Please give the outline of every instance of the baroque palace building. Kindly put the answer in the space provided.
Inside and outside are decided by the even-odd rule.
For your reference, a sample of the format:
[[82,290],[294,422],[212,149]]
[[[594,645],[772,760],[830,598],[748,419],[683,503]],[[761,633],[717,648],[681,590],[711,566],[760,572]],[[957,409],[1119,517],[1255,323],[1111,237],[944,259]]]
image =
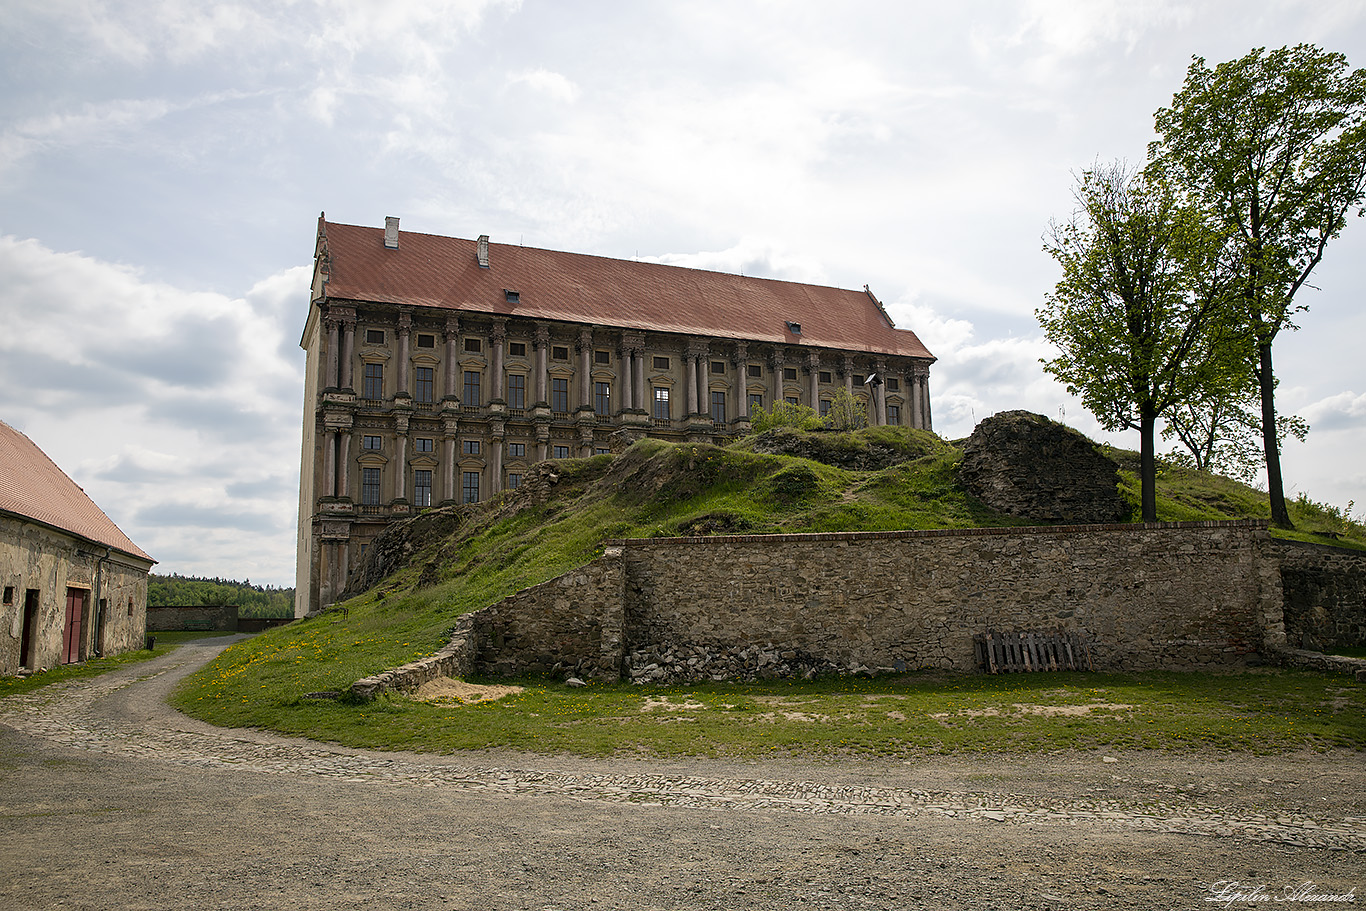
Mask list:
[[307,357],[299,513],[296,614],[317,610],[335,600],[369,542],[390,522],[432,506],[476,502],[518,486],[535,461],[607,454],[615,442],[647,436],[668,440],[721,443],[748,430],[750,410],[783,401],[827,411],[836,392],[846,390],[864,403],[870,422],[931,429],[929,368],[935,359],[913,332],[896,328],[871,290],[858,291],[518,246],[400,231],[395,217],[382,228],[329,223],[323,215],[318,222],[310,309],[301,341]]

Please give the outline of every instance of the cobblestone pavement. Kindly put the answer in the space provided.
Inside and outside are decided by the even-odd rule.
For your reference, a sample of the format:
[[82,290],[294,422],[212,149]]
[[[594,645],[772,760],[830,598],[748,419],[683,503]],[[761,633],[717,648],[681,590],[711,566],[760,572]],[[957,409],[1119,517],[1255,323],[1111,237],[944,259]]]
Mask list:
[[1323,812],[1249,805],[1249,800],[1190,800],[1187,791],[1137,786],[1132,793],[1107,796],[1059,788],[992,790],[907,784],[896,769],[826,770],[762,765],[737,768],[720,763],[599,762],[561,757],[541,759],[512,754],[491,765],[488,756],[446,757],[355,750],[253,731],[212,728],[167,709],[162,700],[175,681],[206,661],[226,643],[221,639],[100,677],[79,680],[0,700],[0,724],[44,747],[44,755],[86,755],[116,759],[130,767],[260,776],[343,785],[383,785],[385,795],[429,788],[445,801],[532,798],[546,806],[585,802],[596,806],[718,811],[790,819],[840,817],[859,819],[879,830],[905,820],[931,824],[934,831],[979,838],[984,826],[994,826],[992,839],[1008,838],[1010,830],[1033,833],[1021,843],[1037,839],[1039,830],[1087,838],[1100,831],[1128,839],[1129,833],[1179,837],[1186,850],[1198,852],[1201,839],[1350,855],[1366,853],[1366,815],[1358,815],[1359,793]]

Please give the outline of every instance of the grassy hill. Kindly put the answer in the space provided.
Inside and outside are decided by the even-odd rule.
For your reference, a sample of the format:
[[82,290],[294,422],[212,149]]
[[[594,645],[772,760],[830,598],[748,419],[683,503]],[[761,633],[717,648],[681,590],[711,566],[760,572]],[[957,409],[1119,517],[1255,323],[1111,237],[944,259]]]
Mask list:
[[[855,531],[993,526],[1031,524],[987,509],[956,483],[957,448],[930,433],[882,426],[843,434],[782,431],[744,438],[726,447],[643,440],[619,455],[541,463],[529,474],[525,486],[486,503],[431,511],[410,522],[411,558],[378,575],[378,584],[317,619],[282,627],[232,648],[194,679],[176,703],[189,713],[220,724],[253,725],[317,734],[320,715],[305,694],[346,689],[354,680],[432,653],[444,644],[457,617],[594,559],[607,539],[702,534]],[[1266,517],[1265,495],[1227,479],[1172,468],[1159,475],[1159,517],[1166,520]],[[1292,506],[1300,537],[1316,541],[1315,531],[1344,535],[1339,543],[1366,549],[1366,531],[1303,499]],[[1122,490],[1138,512],[1133,453],[1112,452],[1122,466]]]

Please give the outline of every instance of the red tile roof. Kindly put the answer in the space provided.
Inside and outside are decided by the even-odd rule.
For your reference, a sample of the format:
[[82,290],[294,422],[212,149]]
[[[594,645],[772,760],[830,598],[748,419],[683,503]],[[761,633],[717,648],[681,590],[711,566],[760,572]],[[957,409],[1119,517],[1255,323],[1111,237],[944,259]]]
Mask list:
[[[828,348],[934,359],[913,332],[895,328],[882,308],[867,292],[502,244],[489,243],[489,269],[477,265],[477,241],[401,231],[397,250],[384,247],[384,229],[320,221],[330,260],[326,293],[329,298],[400,304],[520,317]],[[504,290],[519,291],[518,303],[508,303]],[[787,330],[788,321],[801,325],[800,336]]]
[[65,531],[132,556],[154,562],[152,558],[134,544],[83,491],[25,435],[0,420],[0,509]]

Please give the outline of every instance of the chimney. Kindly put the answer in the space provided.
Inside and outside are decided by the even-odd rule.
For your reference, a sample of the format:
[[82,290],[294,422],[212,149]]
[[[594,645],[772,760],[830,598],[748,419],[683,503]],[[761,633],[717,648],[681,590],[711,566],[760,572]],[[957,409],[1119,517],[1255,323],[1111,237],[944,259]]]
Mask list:
[[477,255],[478,263],[481,268],[490,268],[489,255],[489,235],[480,235],[477,240]]
[[385,226],[384,247],[391,249],[398,249],[399,227],[399,217],[388,216],[385,220]]

